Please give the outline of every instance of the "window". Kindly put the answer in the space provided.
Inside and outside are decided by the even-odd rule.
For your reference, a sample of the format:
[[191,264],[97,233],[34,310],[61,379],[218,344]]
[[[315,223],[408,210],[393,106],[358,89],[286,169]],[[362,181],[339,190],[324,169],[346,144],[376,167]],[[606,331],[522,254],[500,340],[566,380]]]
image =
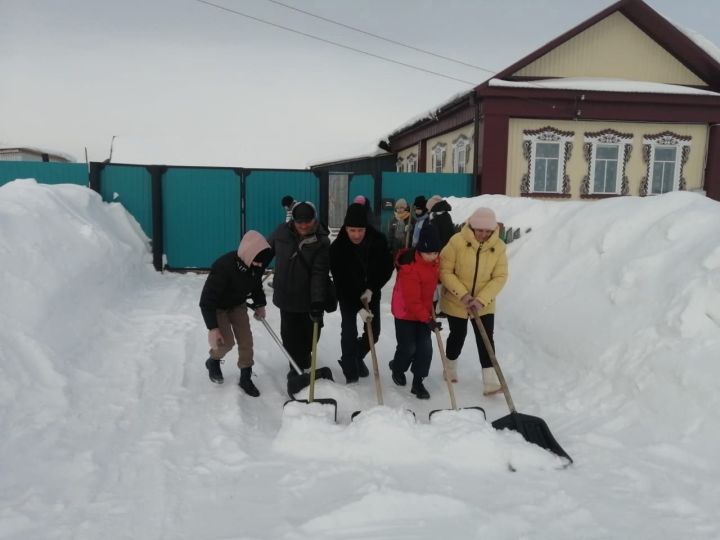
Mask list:
[[674,190],[677,149],[677,147],[658,147],[654,148],[654,155],[651,186],[650,194],[661,194]]
[[432,171],[438,173],[443,172],[444,163],[445,159],[445,152],[446,144],[438,144],[433,147],[431,156],[432,160]]
[[404,162],[403,158],[398,158],[396,162],[396,171],[399,172],[403,172],[404,168]]
[[466,167],[469,155],[469,141],[467,137],[463,135],[453,142],[453,173],[466,173]]
[[535,167],[533,179],[533,192],[557,192],[559,164],[560,147],[560,143],[536,143],[536,152]]
[[691,137],[681,135],[666,131],[660,134],[643,136],[643,158],[647,164],[646,175],[641,182],[640,191],[641,196],[662,194],[667,192],[686,189],[686,180],[683,175],[683,169],[689,157]]
[[587,172],[582,181],[580,191],[581,197],[589,198],[616,195],[627,195],[629,191],[629,181],[625,173],[632,147],[633,133],[621,133],[611,129],[606,129],[598,132],[585,132],[584,137],[584,156],[587,163]]
[[406,159],[405,172],[417,172],[417,156],[414,154],[409,154]]
[[547,127],[537,130],[524,130],[523,153],[528,162],[528,171],[523,176],[521,184],[521,195],[541,194],[561,196],[565,197],[570,195],[570,180],[566,174],[566,164],[571,155],[574,132],[563,132],[551,127]]

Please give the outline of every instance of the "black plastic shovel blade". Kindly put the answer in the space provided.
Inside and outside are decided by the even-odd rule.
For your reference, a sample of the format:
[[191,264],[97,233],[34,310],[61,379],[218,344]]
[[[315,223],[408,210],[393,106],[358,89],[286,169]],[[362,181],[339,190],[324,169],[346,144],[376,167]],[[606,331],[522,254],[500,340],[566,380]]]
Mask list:
[[574,463],[572,459],[564,450],[555,439],[549,429],[545,421],[541,418],[515,412],[492,422],[492,427],[498,430],[507,429],[519,432],[523,436],[526,441],[537,445],[561,457],[568,459],[570,463]]
[[[354,411],[351,415],[351,421],[352,421],[359,415],[364,411],[361,410],[356,410],[358,411]],[[410,413],[413,417],[416,420],[416,416],[415,412],[409,409],[406,409],[406,412]]]
[[284,407],[290,403],[296,403],[307,404],[316,403],[322,405],[327,405],[332,406],[333,410],[333,419],[336,424],[337,422],[337,403],[335,399],[329,398],[319,398],[315,399],[311,402],[308,400],[296,400],[292,399],[285,402],[283,406]]
[[477,410],[482,412],[483,418],[486,418],[486,414],[484,408],[477,406],[473,406],[471,407],[466,407],[455,409],[442,409],[432,410],[429,414],[428,420],[431,421],[433,415],[439,412],[448,411],[472,410]]
[[[295,375],[289,378],[287,382],[287,390],[289,397],[293,398],[294,395],[310,385],[310,374],[304,374]],[[329,367],[323,367],[316,370],[316,379],[325,379],[335,382],[332,373]]]

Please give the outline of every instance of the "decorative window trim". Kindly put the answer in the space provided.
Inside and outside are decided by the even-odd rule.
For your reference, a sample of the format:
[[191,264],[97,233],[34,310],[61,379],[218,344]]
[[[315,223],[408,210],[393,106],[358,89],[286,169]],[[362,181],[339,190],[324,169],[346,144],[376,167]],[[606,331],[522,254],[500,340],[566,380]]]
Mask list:
[[[467,167],[469,160],[470,139],[465,135],[460,135],[452,142],[453,148],[453,158],[452,167],[454,173],[467,172]],[[464,158],[462,164],[459,159],[460,150],[464,151]],[[463,170],[459,171],[462,165]]]
[[[446,151],[446,143],[438,143],[432,147],[431,154],[431,163],[433,172],[442,172],[444,168],[445,163]],[[440,171],[437,171],[438,159],[439,161]]]
[[[573,145],[574,132],[562,131],[549,126],[534,130],[523,130],[523,154],[528,163],[527,172],[523,175],[520,188],[521,196],[552,196],[570,197],[570,177],[566,174],[567,163],[571,156]],[[555,142],[560,143],[559,164],[558,171],[559,179],[562,178],[562,184],[558,182],[559,191],[553,192],[542,192],[533,190],[535,167],[536,146],[538,142]]]
[[675,169],[673,185],[673,191],[682,191],[686,190],[686,180],[683,175],[684,171],[684,167],[689,157],[692,136],[685,136],[668,131],[660,132],[659,134],[643,135],[643,160],[646,164],[646,173],[642,179],[639,191],[639,195],[644,197],[650,195],[651,175],[654,167],[655,155],[655,148],[659,146],[676,146],[680,151],[680,162]]
[[403,172],[404,170],[404,159],[400,157],[399,157],[396,162],[396,172]]
[[[628,133],[621,133],[611,129],[606,129],[598,132],[585,132],[584,137],[583,153],[588,166],[587,173],[583,178],[580,192],[581,198],[603,198],[617,196],[624,196],[629,194],[629,180],[626,174],[626,169],[633,147],[631,143],[634,134]],[[598,193],[594,192],[594,181],[596,153],[599,144],[618,145],[618,167],[615,193],[603,192]]]
[[415,153],[411,153],[406,157],[405,162],[405,172],[417,172],[417,156]]

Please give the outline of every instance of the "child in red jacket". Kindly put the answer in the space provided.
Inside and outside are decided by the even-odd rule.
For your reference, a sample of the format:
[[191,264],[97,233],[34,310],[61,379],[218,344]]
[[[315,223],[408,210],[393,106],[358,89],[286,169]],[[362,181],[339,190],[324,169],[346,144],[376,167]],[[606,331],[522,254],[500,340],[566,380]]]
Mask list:
[[395,326],[397,346],[393,360],[389,363],[394,383],[403,387],[406,383],[405,372],[410,368],[413,374],[411,392],[419,399],[429,399],[430,395],[422,381],[428,375],[432,356],[431,330],[433,305],[432,301],[439,275],[439,259],[440,243],[438,231],[434,226],[422,227],[417,245],[412,249],[399,251],[396,259],[397,275],[391,302],[392,313],[395,318]]

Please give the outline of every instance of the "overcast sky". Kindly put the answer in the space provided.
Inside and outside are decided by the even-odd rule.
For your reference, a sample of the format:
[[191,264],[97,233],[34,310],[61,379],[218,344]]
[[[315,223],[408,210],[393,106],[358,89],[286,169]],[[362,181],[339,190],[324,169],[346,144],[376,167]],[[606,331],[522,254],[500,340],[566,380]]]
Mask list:
[[[115,153],[157,163],[303,168],[312,163],[372,152],[379,138],[459,92],[468,91],[473,85],[428,74],[282,30],[193,0],[0,0],[0,146],[33,146],[62,151],[83,162],[85,146],[92,161],[107,159],[115,135]],[[497,72],[613,2],[598,0],[283,0],[284,4]],[[413,51],[317,19],[266,0],[208,0],[227,8],[372,53],[478,84],[493,74]],[[720,46],[720,0],[647,0],[652,7],[677,24],[695,30]]]

